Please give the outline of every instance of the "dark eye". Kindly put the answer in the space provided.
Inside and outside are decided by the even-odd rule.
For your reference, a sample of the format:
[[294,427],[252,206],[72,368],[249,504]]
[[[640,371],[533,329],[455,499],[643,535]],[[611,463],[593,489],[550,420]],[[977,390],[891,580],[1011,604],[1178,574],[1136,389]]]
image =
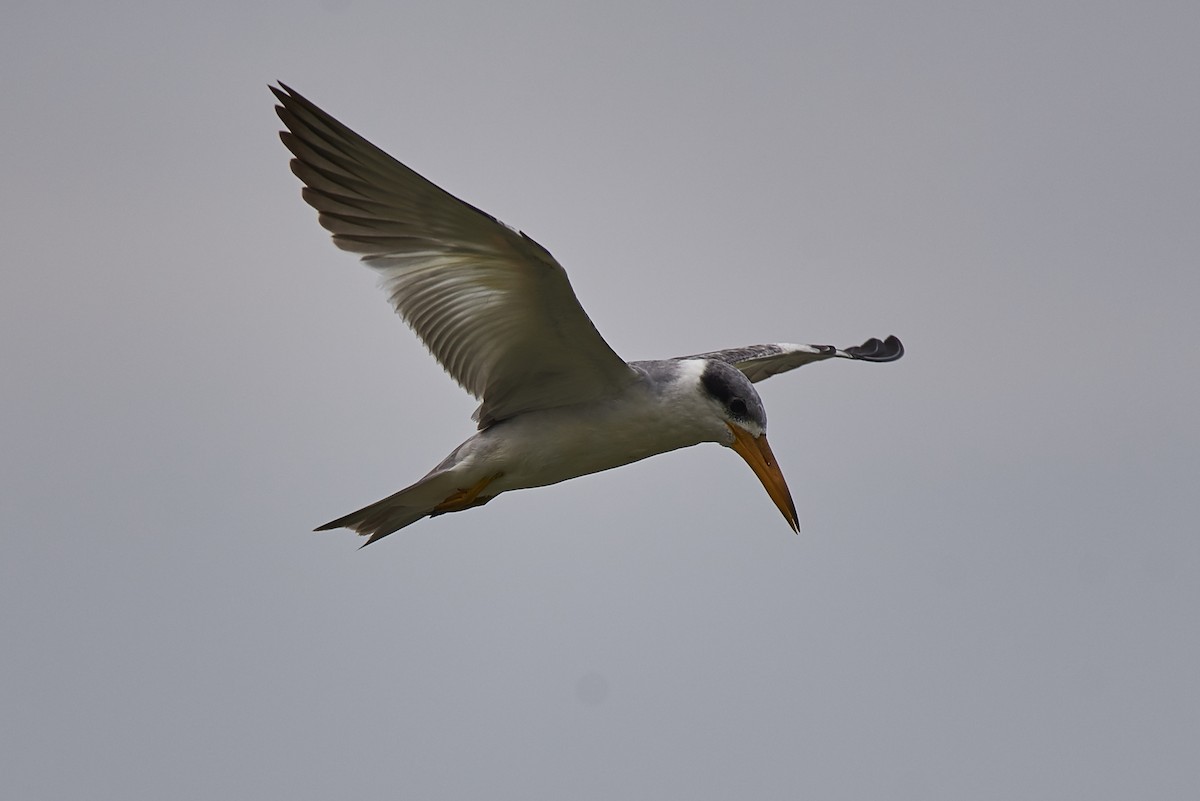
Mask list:
[[744,417],[747,413],[747,407],[745,401],[740,398],[733,398],[728,405],[729,411],[736,417]]

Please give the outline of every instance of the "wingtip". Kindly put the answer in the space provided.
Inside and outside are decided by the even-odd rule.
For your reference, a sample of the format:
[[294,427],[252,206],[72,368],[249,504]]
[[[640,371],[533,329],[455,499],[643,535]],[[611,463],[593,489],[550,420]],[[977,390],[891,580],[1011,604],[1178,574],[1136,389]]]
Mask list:
[[889,335],[886,339],[870,338],[858,346],[847,348],[846,352],[854,359],[880,363],[898,360],[904,355],[905,349],[899,338],[894,335]]

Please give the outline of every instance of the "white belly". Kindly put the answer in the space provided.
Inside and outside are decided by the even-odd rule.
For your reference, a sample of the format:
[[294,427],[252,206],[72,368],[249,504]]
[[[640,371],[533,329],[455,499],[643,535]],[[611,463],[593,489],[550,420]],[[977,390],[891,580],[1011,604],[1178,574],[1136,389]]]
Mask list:
[[509,490],[548,485],[579,476],[618,467],[657,454],[717,439],[710,420],[699,422],[695,416],[673,404],[662,404],[644,396],[635,402],[626,396],[619,400],[529,413],[495,425],[465,443],[455,455],[462,460],[454,472],[461,470],[473,476],[501,474],[483,491],[485,496]]

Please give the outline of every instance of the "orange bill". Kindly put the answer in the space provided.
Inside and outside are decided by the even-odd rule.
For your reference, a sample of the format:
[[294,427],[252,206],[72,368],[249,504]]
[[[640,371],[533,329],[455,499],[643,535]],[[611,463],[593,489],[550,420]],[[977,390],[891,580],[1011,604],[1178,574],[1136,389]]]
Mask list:
[[762,483],[768,494],[794,531],[799,533],[798,518],[792,498],[783,475],[770,448],[765,433],[756,438],[742,427],[726,422],[736,440],[730,447],[744,459]]

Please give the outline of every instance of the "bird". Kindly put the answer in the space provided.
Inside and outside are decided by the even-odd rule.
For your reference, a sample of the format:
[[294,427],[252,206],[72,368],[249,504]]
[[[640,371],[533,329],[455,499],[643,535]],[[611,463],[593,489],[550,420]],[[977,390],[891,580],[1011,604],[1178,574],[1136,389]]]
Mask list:
[[473,416],[478,429],[418,481],[396,493],[316,528],[317,532],[345,527],[367,538],[364,547],[422,519],[482,506],[504,492],[544,486],[632,463],[651,456],[707,442],[729,447],[745,460],[793,531],[801,530],[795,504],[766,435],[766,410],[753,384],[804,365],[833,358],[879,363],[899,360],[905,348],[895,335],[849,347],[780,343],[746,346],[662,360],[625,362],[604,340],[576,298],[563,266],[535,239],[448,193],[363,138],[283,82],[271,89],[293,173],[303,183],[302,194],[338,248],[356,254],[377,274],[395,310],[453,379],[480,402]]

